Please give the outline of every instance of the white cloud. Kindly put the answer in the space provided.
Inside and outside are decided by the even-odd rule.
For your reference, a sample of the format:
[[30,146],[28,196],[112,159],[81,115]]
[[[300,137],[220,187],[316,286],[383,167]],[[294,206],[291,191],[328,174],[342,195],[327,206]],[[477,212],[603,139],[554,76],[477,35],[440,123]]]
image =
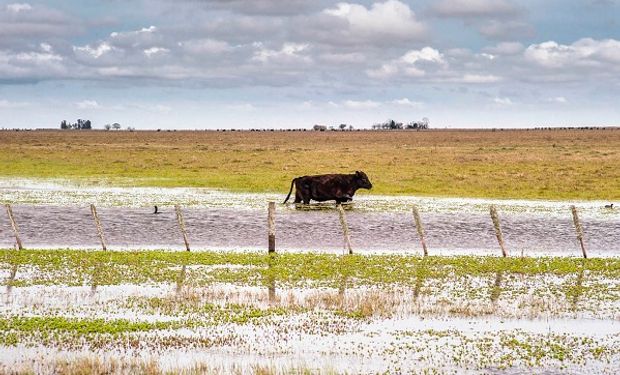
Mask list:
[[252,60],[265,63],[271,61],[287,62],[303,60],[310,60],[307,56],[300,54],[308,49],[309,44],[288,43],[284,43],[280,50],[265,49],[261,43],[256,43],[255,46],[259,49],[254,54]]
[[361,110],[366,109],[372,109],[377,108],[381,106],[381,103],[374,101],[369,100],[361,101],[349,100],[347,100],[343,102],[343,106],[349,109]]
[[78,18],[72,17],[58,10],[51,9],[43,2],[34,6],[27,3],[13,3],[0,7],[0,45],[9,43],[23,47],[25,38],[38,38],[28,41],[33,45],[52,38],[53,37],[75,35],[82,31],[84,23],[82,19]]
[[139,30],[124,32],[113,32],[109,35],[113,38],[119,38],[133,35],[148,34],[146,35],[151,34],[157,31],[157,27],[152,25],[148,27],[144,27]]
[[93,58],[97,59],[106,54],[112,51],[114,47],[112,47],[108,42],[102,42],[96,47],[92,47],[88,45],[81,47],[74,46],[73,49],[76,53],[87,55]]
[[412,77],[421,77],[426,75],[426,69],[431,68],[438,68],[447,67],[447,63],[442,53],[435,49],[430,47],[425,47],[420,50],[410,50],[398,59],[382,64],[380,68],[367,70],[367,75],[372,78],[386,78],[394,75],[401,74]]
[[26,3],[14,3],[6,5],[6,8],[9,12],[16,13],[32,10],[32,6],[30,4]]
[[512,100],[510,98],[506,97],[495,97],[493,100],[494,103],[500,106],[510,106],[514,104]]
[[93,100],[82,100],[84,101],[77,102],[76,105],[79,109],[97,109],[101,108],[101,107],[97,101]]
[[420,108],[423,106],[421,102],[411,101],[410,99],[406,98],[400,98],[402,99],[397,99],[392,101],[392,103],[401,106],[409,107]]
[[437,14],[443,17],[461,17],[459,18],[491,17],[513,15],[519,13],[519,8],[511,2],[506,0],[442,0],[431,8]]
[[160,47],[152,47],[147,49],[146,49],[143,51],[148,58],[152,57],[156,55],[161,55],[170,52],[170,50],[166,48]]
[[340,19],[346,22],[346,28],[344,33],[340,37],[359,40],[359,39],[404,38],[411,38],[416,39],[425,34],[426,28],[423,23],[417,20],[415,14],[406,3],[396,0],[387,0],[387,1],[373,3],[368,9],[364,5],[343,2],[336,4],[334,8],[328,8],[323,11],[324,14]]
[[501,77],[494,75],[490,75],[470,74],[465,74],[460,81],[460,82],[467,83],[493,83],[501,81],[502,79]]
[[588,67],[593,68],[600,67],[607,63],[616,64],[620,63],[620,41],[612,39],[598,40],[587,38],[583,38],[569,45],[560,44],[554,41],[548,41],[543,43],[530,45],[525,51],[524,55],[527,60],[545,68],[563,68],[568,66],[575,67]]
[[420,50],[413,50],[408,52],[400,58],[402,61],[408,64],[414,64],[419,61],[425,61],[432,62],[440,64],[446,64],[443,55],[437,50],[430,47],[425,47]]

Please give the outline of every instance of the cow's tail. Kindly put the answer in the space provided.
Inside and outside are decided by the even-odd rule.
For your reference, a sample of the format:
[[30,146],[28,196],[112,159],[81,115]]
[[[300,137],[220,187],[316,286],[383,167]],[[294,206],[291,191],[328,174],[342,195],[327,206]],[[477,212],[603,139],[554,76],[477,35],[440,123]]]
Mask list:
[[288,194],[283,203],[283,204],[287,204],[286,203],[290,197],[290,196],[292,192],[293,186],[295,182],[297,179],[298,178],[294,178],[291,183],[290,189]]

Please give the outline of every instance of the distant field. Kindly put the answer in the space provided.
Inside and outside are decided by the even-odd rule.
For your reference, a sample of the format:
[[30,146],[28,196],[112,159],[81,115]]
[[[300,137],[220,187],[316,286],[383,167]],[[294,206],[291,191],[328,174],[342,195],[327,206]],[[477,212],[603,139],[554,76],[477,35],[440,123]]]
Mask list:
[[109,184],[139,186],[187,186],[222,188],[238,191],[261,192],[287,192],[292,178],[301,175],[365,170],[374,185],[373,194],[469,197],[620,200],[620,130],[499,131],[351,132],[137,132],[72,131],[0,132],[0,177],[62,178],[105,182]]

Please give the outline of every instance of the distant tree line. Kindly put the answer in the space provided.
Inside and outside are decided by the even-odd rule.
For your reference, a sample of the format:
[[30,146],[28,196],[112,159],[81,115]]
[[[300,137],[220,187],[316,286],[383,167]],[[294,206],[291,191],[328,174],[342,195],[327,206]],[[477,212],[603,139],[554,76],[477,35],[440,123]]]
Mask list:
[[74,129],[81,130],[90,130],[92,129],[92,125],[90,120],[88,120],[78,119],[77,122],[72,124],[67,122],[66,120],[62,120],[60,124],[60,128],[64,130]]
[[385,122],[381,123],[376,123],[371,126],[372,130],[400,130],[404,129],[411,130],[423,130],[429,128],[429,119],[425,117],[423,119],[418,121],[414,121],[404,124],[401,122],[396,122],[395,120],[389,119]]
[[331,131],[335,131],[338,129],[341,131],[353,131],[354,129],[355,128],[351,125],[347,125],[349,124],[341,123],[343,124],[338,125],[338,127],[333,126],[329,126],[329,128],[325,125],[323,125],[317,124],[313,126],[313,130],[316,131],[327,131],[327,130]]
[[[104,129],[109,131],[110,129],[119,130],[121,129],[121,125],[118,123],[114,123],[112,124],[108,124],[104,125]],[[129,128],[128,126],[128,130],[133,131],[133,128]]]

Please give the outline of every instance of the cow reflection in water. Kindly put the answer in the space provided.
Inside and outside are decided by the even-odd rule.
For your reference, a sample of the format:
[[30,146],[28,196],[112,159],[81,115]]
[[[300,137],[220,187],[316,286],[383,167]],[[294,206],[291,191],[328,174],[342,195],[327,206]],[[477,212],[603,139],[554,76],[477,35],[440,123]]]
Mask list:
[[297,177],[292,180],[289,192],[283,203],[286,203],[290,196],[295,185],[295,198],[294,203],[300,203],[309,204],[311,200],[321,202],[335,200],[337,204],[351,201],[356,191],[361,188],[367,189],[371,189],[372,185],[365,173],[361,171],[357,171],[353,174],[329,174]]

